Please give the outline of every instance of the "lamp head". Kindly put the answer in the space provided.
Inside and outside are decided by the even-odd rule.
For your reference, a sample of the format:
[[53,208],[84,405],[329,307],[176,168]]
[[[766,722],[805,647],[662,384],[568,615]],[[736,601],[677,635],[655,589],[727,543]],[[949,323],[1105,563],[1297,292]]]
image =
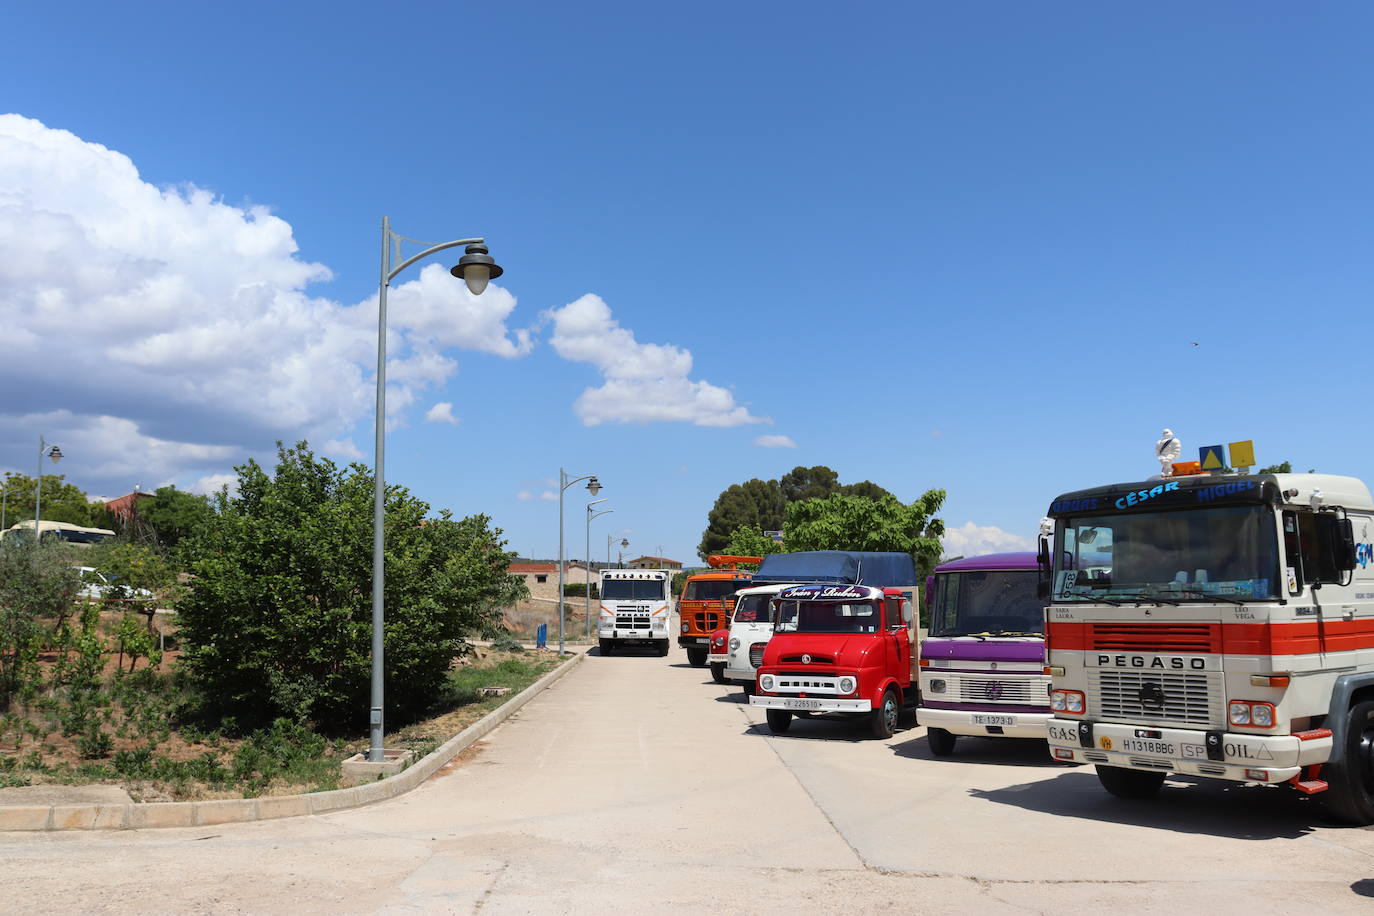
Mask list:
[[464,280],[470,292],[474,295],[481,295],[486,288],[489,280],[497,278],[503,274],[503,270],[489,255],[487,246],[480,243],[466,245],[464,257],[450,271],[452,275]]
[[630,542],[626,539],[622,539],[620,543],[620,547],[624,548],[628,547]]
[[602,486],[594,475],[592,476],[585,487],[593,496],[597,495],[602,488]]
[[54,464],[61,460],[64,456],[59,447],[54,444],[47,452],[48,456]]

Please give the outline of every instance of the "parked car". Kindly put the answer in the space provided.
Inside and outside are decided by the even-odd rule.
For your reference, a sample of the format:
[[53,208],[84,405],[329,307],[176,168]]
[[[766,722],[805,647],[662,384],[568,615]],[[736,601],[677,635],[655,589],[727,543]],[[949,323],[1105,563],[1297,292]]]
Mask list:
[[100,572],[96,568],[87,566],[74,566],[81,574],[83,586],[77,593],[78,597],[96,600],[102,600],[110,598],[147,601],[154,597],[152,592],[146,589],[124,586]]

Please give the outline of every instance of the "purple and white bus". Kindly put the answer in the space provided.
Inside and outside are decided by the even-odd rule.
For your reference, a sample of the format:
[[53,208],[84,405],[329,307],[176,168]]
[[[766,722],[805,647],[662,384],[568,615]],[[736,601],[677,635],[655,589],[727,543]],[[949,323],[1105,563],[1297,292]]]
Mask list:
[[919,657],[920,687],[919,722],[926,727],[931,752],[942,757],[952,753],[958,736],[1029,738],[1045,739],[1049,712],[1050,677],[1044,673],[1044,601],[1037,596],[1038,569],[1036,553],[1018,552],[964,558],[941,564],[927,582],[927,601],[930,611],[929,634],[921,644]]

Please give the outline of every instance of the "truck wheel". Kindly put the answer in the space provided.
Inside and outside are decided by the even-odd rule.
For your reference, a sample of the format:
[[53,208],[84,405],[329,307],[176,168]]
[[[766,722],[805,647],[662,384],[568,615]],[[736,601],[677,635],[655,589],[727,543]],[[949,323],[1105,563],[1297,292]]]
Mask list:
[[957,736],[945,729],[927,727],[927,740],[931,753],[936,756],[943,757],[951,755],[954,750]]
[[900,712],[900,706],[895,690],[888,688],[884,693],[880,706],[869,713],[869,726],[872,737],[882,740],[892,737],[896,728]]
[[766,715],[767,721],[770,731],[774,734],[779,735],[787,733],[790,727],[792,720],[792,713],[786,710],[776,709],[771,708],[766,710]]
[[689,664],[693,667],[701,667],[705,665],[708,652],[703,648],[689,648],[686,650]]
[[713,681],[718,684],[724,684],[726,681],[724,665],[718,664],[714,664],[710,666]]
[[598,640],[599,652],[601,656],[609,656],[613,654],[613,640],[604,638]]
[[1333,760],[1325,767],[1323,776],[1329,784],[1329,789],[1321,796],[1324,807],[1331,817],[1343,823],[1360,826],[1374,823],[1374,701],[1365,700],[1356,704],[1349,712],[1343,748],[1333,748]]
[[1096,765],[1096,772],[1103,787],[1111,794],[1120,798],[1131,799],[1151,799],[1160,789],[1165,777],[1165,773],[1101,765]]

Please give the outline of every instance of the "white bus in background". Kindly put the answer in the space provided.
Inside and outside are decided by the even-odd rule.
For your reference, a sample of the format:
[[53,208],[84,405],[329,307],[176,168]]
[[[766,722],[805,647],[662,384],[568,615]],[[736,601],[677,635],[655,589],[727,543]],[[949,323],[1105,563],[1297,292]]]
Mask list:
[[602,655],[610,655],[618,648],[625,646],[647,646],[655,648],[660,656],[668,655],[672,612],[671,595],[672,572],[666,570],[626,569],[603,569],[601,573],[598,626],[599,649]]
[[[115,536],[116,532],[112,530],[87,527],[56,521],[44,520],[39,523],[40,537],[45,540],[52,539],[62,540],[70,543],[87,545],[97,543]],[[19,522],[0,533],[0,537],[7,539],[12,538],[29,538],[33,537],[34,521],[30,519]]]

